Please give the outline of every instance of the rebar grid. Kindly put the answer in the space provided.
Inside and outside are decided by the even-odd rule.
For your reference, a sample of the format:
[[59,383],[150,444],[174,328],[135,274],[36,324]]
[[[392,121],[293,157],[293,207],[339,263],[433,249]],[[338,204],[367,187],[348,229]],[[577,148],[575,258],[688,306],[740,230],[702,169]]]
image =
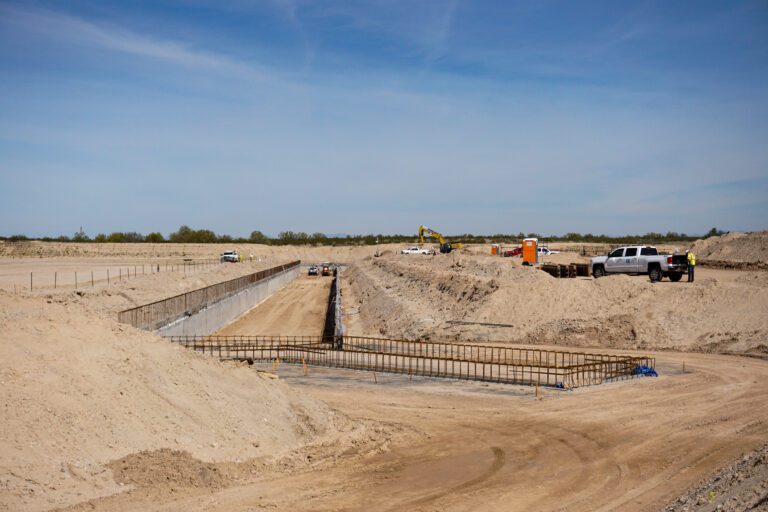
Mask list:
[[190,316],[215,303],[231,296],[258,282],[299,266],[301,261],[296,261],[278,266],[195,290],[119,312],[118,321],[145,330],[155,330],[186,316]]
[[230,335],[226,336],[174,336],[167,339],[183,346],[224,359],[247,360],[264,362],[279,361],[287,363],[447,378],[503,383],[572,388],[635,377],[639,366],[655,368],[655,358],[580,352],[437,342],[413,341],[363,337],[344,336],[340,346],[338,337],[306,336],[272,336]]

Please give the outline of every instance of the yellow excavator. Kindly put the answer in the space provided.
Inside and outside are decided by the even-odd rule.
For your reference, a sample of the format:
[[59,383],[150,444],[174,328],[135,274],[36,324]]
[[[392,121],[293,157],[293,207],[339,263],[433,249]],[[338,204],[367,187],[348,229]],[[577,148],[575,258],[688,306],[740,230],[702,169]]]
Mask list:
[[423,244],[425,235],[431,236],[439,241],[440,245],[440,253],[449,253],[453,250],[455,250],[463,248],[463,244],[459,243],[452,243],[447,241],[443,236],[443,235],[427,227],[423,226],[419,226],[419,235],[420,243]]

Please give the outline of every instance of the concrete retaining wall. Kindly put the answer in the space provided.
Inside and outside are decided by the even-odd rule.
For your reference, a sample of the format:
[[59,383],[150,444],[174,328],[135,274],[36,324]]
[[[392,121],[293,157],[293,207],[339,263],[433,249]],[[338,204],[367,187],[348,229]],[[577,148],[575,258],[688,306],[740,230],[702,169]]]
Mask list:
[[219,330],[262,302],[284,286],[299,277],[300,267],[295,267],[253,285],[234,295],[205,308],[193,315],[178,320],[155,331],[160,336],[190,336],[194,335],[203,336],[211,334]]

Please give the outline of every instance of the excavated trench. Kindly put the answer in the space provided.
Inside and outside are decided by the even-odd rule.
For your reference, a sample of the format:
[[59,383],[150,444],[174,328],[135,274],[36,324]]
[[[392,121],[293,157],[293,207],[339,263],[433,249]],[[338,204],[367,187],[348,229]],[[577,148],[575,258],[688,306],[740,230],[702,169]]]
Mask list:
[[[300,266],[296,263],[264,271],[260,279],[253,278],[239,290],[232,289],[226,297],[203,305],[199,310],[161,326],[157,331],[167,339],[197,351],[225,359],[265,362],[278,361],[297,364],[487,382],[570,388],[656,374],[654,358],[604,354],[424,341],[414,341],[352,336],[346,335],[342,319],[343,311],[341,282],[337,274],[333,278],[304,276],[297,279]],[[187,293],[202,302],[203,290]],[[169,307],[161,301],[147,309]],[[179,297],[169,299],[172,307]]]

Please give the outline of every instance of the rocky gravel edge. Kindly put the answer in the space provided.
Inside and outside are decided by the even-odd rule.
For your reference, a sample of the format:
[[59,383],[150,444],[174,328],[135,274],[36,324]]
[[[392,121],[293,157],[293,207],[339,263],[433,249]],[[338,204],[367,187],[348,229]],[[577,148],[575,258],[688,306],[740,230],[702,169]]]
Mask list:
[[768,511],[768,443],[761,448],[744,456],[701,482],[682,496],[664,508],[663,512],[752,511]]

